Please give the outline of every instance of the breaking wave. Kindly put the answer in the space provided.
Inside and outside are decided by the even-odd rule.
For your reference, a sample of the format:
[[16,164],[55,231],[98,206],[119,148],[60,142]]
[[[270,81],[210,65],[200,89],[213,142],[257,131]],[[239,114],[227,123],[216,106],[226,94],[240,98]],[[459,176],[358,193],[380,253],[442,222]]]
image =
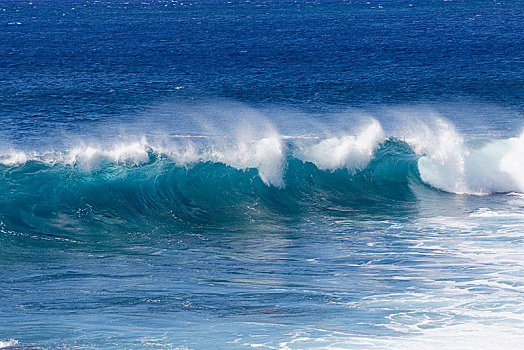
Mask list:
[[448,121],[437,118],[430,123],[419,124],[406,129],[401,136],[386,136],[379,122],[372,118],[354,133],[322,138],[314,136],[296,137],[284,136],[272,129],[261,136],[254,138],[250,135],[244,135],[234,138],[199,135],[179,135],[174,138],[185,142],[151,142],[144,136],[125,142],[89,144],[83,143],[64,151],[30,152],[8,149],[0,153],[0,169],[4,176],[4,184],[9,182],[9,174],[13,172],[24,174],[29,177],[35,176],[32,169],[39,168],[39,173],[67,174],[70,182],[112,172],[130,175],[148,172],[152,181],[162,174],[177,169],[179,175],[200,172],[201,177],[221,177],[226,175],[251,178],[255,172],[265,185],[283,190],[288,186],[294,186],[292,179],[320,176],[328,177],[340,170],[344,170],[348,181],[372,173],[369,182],[399,180],[395,174],[401,173],[408,177],[417,178],[422,182],[436,189],[459,194],[483,194],[517,192],[524,192],[524,133],[518,137],[498,140],[489,140],[475,146],[467,145],[464,139]]
[[182,225],[220,224],[224,220],[239,222],[268,222],[275,217],[292,218],[296,213],[335,212],[343,215],[365,211],[386,213],[408,210],[421,193],[436,200],[446,193],[484,195],[495,193],[524,192],[524,134],[519,137],[470,143],[447,121],[436,118],[430,123],[412,124],[396,136],[387,135],[377,120],[369,119],[352,133],[321,137],[312,135],[298,136],[283,136],[274,128],[267,128],[261,133],[244,132],[234,136],[178,135],[165,138],[145,136],[107,143],[99,142],[81,143],[62,151],[31,152],[5,148],[0,155],[0,208],[0,231],[16,229],[20,232],[56,232],[63,229],[69,238],[71,232],[96,232],[96,226],[103,230],[110,230],[119,224],[127,230],[140,229],[145,224],[159,227],[167,222],[170,227],[177,222]]

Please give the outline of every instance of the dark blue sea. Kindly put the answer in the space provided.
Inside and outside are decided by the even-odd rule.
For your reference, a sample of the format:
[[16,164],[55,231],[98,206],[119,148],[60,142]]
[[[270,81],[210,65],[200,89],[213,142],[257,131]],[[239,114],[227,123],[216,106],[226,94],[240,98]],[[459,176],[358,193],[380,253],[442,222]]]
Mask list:
[[520,0],[386,0],[382,1],[172,0],[0,0],[0,348],[18,349],[518,349],[524,345],[524,2]]

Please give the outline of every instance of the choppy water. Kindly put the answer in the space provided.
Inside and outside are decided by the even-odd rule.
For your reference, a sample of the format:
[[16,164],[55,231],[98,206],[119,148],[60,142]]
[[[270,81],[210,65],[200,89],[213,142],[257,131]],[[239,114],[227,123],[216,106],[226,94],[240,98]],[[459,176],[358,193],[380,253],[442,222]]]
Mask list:
[[35,346],[43,349],[310,348],[370,349],[449,348],[516,349],[524,343],[524,232],[523,8],[520,1],[400,1],[396,2],[356,1],[296,2],[64,1],[53,3],[1,1],[0,16],[0,347]]

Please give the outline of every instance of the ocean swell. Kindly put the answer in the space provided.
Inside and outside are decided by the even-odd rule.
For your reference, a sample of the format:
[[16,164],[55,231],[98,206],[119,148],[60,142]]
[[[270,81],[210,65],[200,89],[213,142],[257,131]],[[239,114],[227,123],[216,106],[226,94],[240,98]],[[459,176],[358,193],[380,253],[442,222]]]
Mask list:
[[378,121],[370,119],[352,134],[341,134],[325,137],[293,137],[280,135],[275,128],[268,128],[261,134],[245,132],[233,137],[200,135],[161,141],[141,137],[110,143],[80,143],[65,151],[26,152],[10,149],[4,150],[0,156],[1,221],[26,232],[43,224],[66,228],[68,221],[74,226],[83,221],[97,224],[106,229],[124,222],[127,227],[134,219],[138,228],[145,223],[165,222],[194,223],[217,222],[230,219],[249,221],[302,212],[320,211],[348,213],[371,208],[376,211],[400,210],[415,202],[420,192],[438,198],[440,192],[481,195],[493,193],[524,192],[524,134],[519,137],[468,144],[449,122],[436,118],[432,122],[411,126],[397,136],[387,136]]

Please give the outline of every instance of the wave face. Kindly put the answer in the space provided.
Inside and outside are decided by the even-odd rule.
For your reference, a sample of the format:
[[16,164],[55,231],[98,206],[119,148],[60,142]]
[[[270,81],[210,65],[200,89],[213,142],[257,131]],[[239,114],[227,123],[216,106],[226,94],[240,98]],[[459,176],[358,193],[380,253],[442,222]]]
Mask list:
[[176,219],[181,222],[217,222],[229,218],[251,219],[312,210],[355,210],[380,205],[383,211],[390,206],[397,208],[416,200],[416,193],[426,189],[438,195],[439,190],[462,194],[486,194],[502,192],[524,192],[524,136],[481,143],[475,147],[469,146],[450,123],[438,118],[431,123],[408,128],[402,137],[386,136],[378,120],[370,119],[352,134],[326,137],[286,137],[271,129],[259,138],[245,137],[232,138],[200,136],[183,137],[184,141],[155,143],[141,137],[135,141],[101,145],[86,144],[59,152],[37,152],[6,151],[0,158],[1,187],[3,211],[9,212],[5,219],[27,225],[39,217],[59,218],[64,215],[102,222],[108,219],[147,217]]
[[[146,135],[95,139],[82,138],[70,148],[42,147],[37,151],[5,146],[0,153],[0,250],[5,276],[0,282],[5,308],[15,319],[24,307],[29,318],[42,317],[36,335],[26,339],[25,318],[11,326],[0,345],[38,344],[49,334],[48,348],[89,348],[93,345],[68,326],[73,320],[88,334],[108,334],[97,325],[115,322],[118,326],[108,331],[115,340],[113,347],[168,348],[173,344],[207,348],[238,339],[247,346],[282,347],[293,343],[300,348],[329,347],[359,348],[364,344],[379,348],[418,348],[425,344],[454,344],[474,338],[482,345],[492,339],[504,339],[501,348],[513,348],[522,342],[522,308],[515,307],[522,298],[524,261],[519,250],[524,239],[524,183],[524,136],[489,139],[470,139],[447,120],[437,117],[425,120],[411,120],[393,128],[368,117],[350,132],[287,135],[268,122],[243,126],[236,132],[164,135],[151,132]],[[222,324],[225,333],[211,338],[203,345],[188,329],[207,331]],[[150,338],[138,340],[121,331],[123,327],[145,331]],[[64,323],[58,330],[48,322],[50,315]],[[346,323],[355,327],[344,333],[338,329]],[[253,323],[261,336],[253,340]],[[335,323],[322,324],[332,314]],[[371,319],[369,324],[353,321]],[[122,316],[131,320],[121,325]]]
[[403,349],[520,349],[524,343],[524,144],[523,43],[524,1],[362,0],[297,1],[293,0],[81,0],[40,1],[0,0],[0,350],[11,349]]
[[[37,216],[56,215],[60,213],[87,215],[92,212],[101,212],[110,218],[144,216],[150,218],[166,216],[183,220],[218,220],[222,217],[236,218],[261,216],[267,210],[276,213],[285,213],[316,206],[328,208],[337,203],[347,208],[367,202],[379,202],[386,198],[403,198],[409,190],[409,181],[419,182],[415,157],[408,146],[401,142],[386,140],[368,152],[365,164],[361,158],[355,163],[344,162],[332,169],[320,169],[314,163],[297,158],[292,154],[304,152],[303,147],[282,143],[277,140],[263,139],[228,154],[213,150],[197,155],[193,149],[180,153],[160,153],[144,142],[121,146],[117,149],[97,150],[87,147],[81,152],[22,158],[24,163],[13,164],[13,158],[5,159],[0,169],[3,178],[0,186],[3,193],[11,193],[2,199],[4,209],[11,207],[14,212]],[[269,154],[257,153],[260,146],[269,144]],[[249,157],[247,148],[254,153]],[[312,148],[317,151],[318,143]]]

